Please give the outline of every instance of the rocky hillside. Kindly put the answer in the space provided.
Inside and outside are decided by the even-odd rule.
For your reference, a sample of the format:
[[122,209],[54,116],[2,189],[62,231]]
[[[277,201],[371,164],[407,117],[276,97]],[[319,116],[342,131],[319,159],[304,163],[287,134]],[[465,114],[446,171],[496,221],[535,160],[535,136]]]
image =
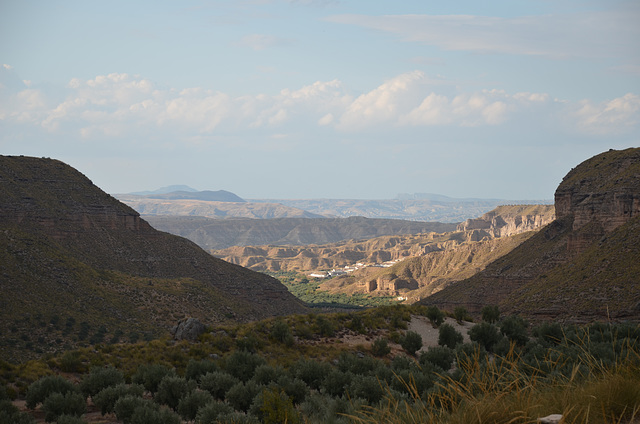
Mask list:
[[551,222],[555,217],[555,208],[551,205],[511,205],[507,206],[500,206],[478,218],[472,219],[468,219],[464,222],[458,225],[457,231],[470,231],[477,230],[484,236],[488,236],[494,238],[505,237],[529,231],[534,231]]
[[151,225],[158,229],[190,239],[206,250],[217,250],[233,246],[282,245],[302,246],[312,244],[323,244],[355,239],[367,239],[384,235],[411,234],[430,232],[445,232],[454,230],[457,224],[449,224],[382,219],[371,219],[362,217],[313,219],[305,218],[279,218],[259,220],[253,219],[230,219],[224,220],[199,217],[177,217],[149,216],[148,220]]
[[117,337],[127,334],[166,334],[179,318],[194,316],[205,322],[245,321],[275,315],[301,312],[307,310],[277,280],[212,257],[191,241],[155,230],[132,209],[103,192],[76,170],[59,161],[39,158],[0,156],[0,284],[2,295],[0,301],[1,355],[6,358],[58,350],[81,342],[96,331],[104,337]]
[[327,217],[341,217],[362,216],[371,218],[409,220],[431,222],[437,222],[458,223],[467,219],[477,217],[501,205],[510,204],[542,204],[551,202],[539,201],[517,201],[501,199],[461,199],[438,195],[400,195],[395,199],[381,199],[377,200],[357,199],[252,199],[251,202],[277,203]]
[[[145,216],[184,216],[191,217],[195,216],[211,218],[239,218],[266,219],[294,217],[299,218],[321,218],[321,216],[296,208],[290,207],[275,203],[253,203],[244,201],[216,200],[217,196],[181,197],[178,196],[186,191],[167,195],[138,196],[134,195],[117,195],[118,199]],[[208,192],[197,192],[201,194]]]
[[537,230],[554,219],[553,205],[513,205],[499,207],[477,219],[467,221],[457,226],[457,231],[442,233],[427,233],[378,237],[366,240],[350,241],[321,245],[293,246],[244,246],[212,251],[213,254],[227,261],[262,271],[294,271],[306,273],[348,267],[356,270],[344,277],[332,279],[322,285],[322,289],[336,293],[367,293],[391,296],[404,295],[414,301],[438,290],[448,283],[469,277],[485,267],[490,262],[505,254],[532,235],[531,231]]
[[521,313],[531,317],[549,317],[576,320],[607,319],[640,319],[640,194],[640,147],[619,151],[608,151],[585,161],[569,172],[560,184],[555,194],[556,219],[542,230],[507,255],[493,262],[482,272],[470,278],[450,286],[428,298],[423,302],[447,308],[463,305],[473,311],[479,311],[483,305],[498,304],[504,311]]

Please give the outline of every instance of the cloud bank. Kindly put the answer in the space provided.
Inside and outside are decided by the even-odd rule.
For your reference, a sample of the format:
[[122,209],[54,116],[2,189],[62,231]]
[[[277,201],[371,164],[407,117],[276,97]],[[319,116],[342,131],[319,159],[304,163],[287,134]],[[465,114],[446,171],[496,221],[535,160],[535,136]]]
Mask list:
[[[382,129],[444,127],[506,127],[524,118],[542,127],[559,126],[574,134],[619,135],[636,131],[640,122],[640,96],[634,92],[596,104],[587,99],[575,103],[554,99],[551,93],[511,93],[490,88],[467,92],[442,84],[436,84],[419,70],[396,76],[360,95],[355,95],[340,80],[318,81],[299,88],[284,88],[276,95],[255,94],[235,97],[223,92],[197,88],[161,88],[144,77],[120,73],[99,76],[89,80],[72,79],[61,95],[50,93],[45,88],[4,86],[0,90],[0,120],[5,128],[36,128],[48,133],[76,136],[86,140],[109,137],[182,140],[195,137],[236,132],[262,131],[266,134],[284,134],[302,127],[330,129],[336,133],[353,134],[374,132]],[[5,66],[2,72],[14,72]]]

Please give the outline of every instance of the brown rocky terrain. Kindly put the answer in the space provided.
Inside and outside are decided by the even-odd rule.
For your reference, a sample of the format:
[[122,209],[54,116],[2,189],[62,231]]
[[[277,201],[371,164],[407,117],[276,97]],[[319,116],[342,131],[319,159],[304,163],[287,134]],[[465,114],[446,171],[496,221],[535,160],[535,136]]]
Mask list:
[[1,352],[21,352],[26,355],[25,349],[55,350],[78,341],[62,336],[61,321],[84,323],[91,328],[103,326],[102,332],[110,335],[136,332],[167,333],[180,317],[193,316],[206,323],[249,320],[306,311],[305,307],[275,279],[214,258],[191,241],[155,230],[132,209],[102,191],[76,170],[59,161],[39,158],[0,156],[0,286],[2,293],[0,304],[0,327],[11,330],[11,334],[3,334]]
[[483,305],[495,304],[507,311],[534,317],[550,317],[575,321],[595,319],[639,319],[640,313],[640,147],[618,151],[608,151],[589,159],[570,171],[557,188],[555,195],[556,219],[528,240],[503,257],[488,265],[485,270],[470,278],[448,287],[424,300],[424,303],[450,308],[460,304],[477,313]]
[[428,233],[379,237],[360,241],[351,241],[322,245],[294,246],[244,246],[211,251],[214,255],[230,262],[261,271],[294,271],[306,273],[347,267],[359,268],[347,276],[331,279],[321,285],[321,289],[335,293],[369,293],[377,295],[394,296],[402,295],[414,301],[440,289],[449,283],[469,277],[531,236],[533,231],[552,221],[555,215],[552,205],[513,205],[499,207],[476,219],[466,221],[457,226],[457,231],[442,233]]

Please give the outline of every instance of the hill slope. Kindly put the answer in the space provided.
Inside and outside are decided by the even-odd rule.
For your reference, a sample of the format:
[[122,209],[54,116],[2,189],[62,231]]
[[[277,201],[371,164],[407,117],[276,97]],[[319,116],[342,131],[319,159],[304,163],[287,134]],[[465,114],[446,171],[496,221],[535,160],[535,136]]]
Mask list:
[[175,216],[219,218],[238,218],[267,219],[291,217],[321,218],[321,216],[299,209],[272,203],[258,203],[223,201],[218,201],[184,198],[185,199],[173,198],[163,199],[156,197],[146,197],[127,195],[118,195],[117,198],[144,216]]
[[640,147],[621,151],[608,151],[585,161],[567,174],[555,193],[556,220],[508,254],[492,263],[482,272],[466,280],[448,287],[423,301],[427,303],[449,308],[462,304],[474,312],[488,304],[499,304],[503,310],[533,316],[560,318],[572,320],[604,319],[608,317],[640,319],[640,193]]
[[222,249],[233,246],[278,245],[302,245],[333,243],[353,239],[366,239],[386,235],[423,233],[432,231],[439,232],[452,231],[457,224],[431,223],[384,219],[373,219],[361,217],[339,218],[279,218],[259,220],[253,219],[233,219],[223,220],[198,217],[147,217],[151,225],[160,230],[185,237],[195,242],[204,249]]
[[177,320],[187,315],[196,317],[204,322],[243,321],[275,315],[300,312],[306,309],[277,280],[212,257],[191,241],[155,230],[132,209],[103,192],[77,171],[62,162],[46,159],[0,156],[0,286],[3,295],[0,304],[0,327],[13,329],[2,337],[2,354],[11,358],[25,349],[55,350],[83,340],[62,334],[66,328],[48,328],[54,323],[71,322],[69,334],[79,331],[78,324],[85,322],[93,330],[104,325],[102,332],[111,335],[132,333],[166,333]]

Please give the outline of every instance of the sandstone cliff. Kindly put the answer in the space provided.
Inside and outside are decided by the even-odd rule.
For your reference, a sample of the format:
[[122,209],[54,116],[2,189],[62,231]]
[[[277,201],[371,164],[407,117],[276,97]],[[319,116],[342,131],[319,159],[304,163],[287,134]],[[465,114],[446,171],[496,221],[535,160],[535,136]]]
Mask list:
[[499,304],[505,311],[521,313],[533,317],[548,317],[581,320],[611,318],[638,319],[640,314],[640,216],[638,207],[640,196],[640,147],[618,151],[608,151],[585,161],[569,172],[555,192],[556,219],[535,235],[505,256],[493,262],[482,272],[468,279],[452,285],[424,300],[425,304],[434,304],[448,308],[461,305],[478,312],[486,304]]
[[554,205],[514,205],[512,206],[500,206],[478,218],[473,219],[469,219],[458,225],[457,231],[466,231],[479,230],[489,235],[494,238],[504,237],[536,230],[546,225],[555,219],[554,209]]
[[[374,295],[396,296],[401,295],[414,301],[437,291],[451,282],[466,278],[483,269],[487,264],[508,252],[530,236],[536,230],[553,219],[553,205],[518,205],[514,206],[501,206],[477,219],[467,221],[457,226],[458,232],[411,234],[378,237],[366,240],[354,240],[331,244],[300,246],[238,246],[211,252],[227,261],[257,270],[311,272],[361,264],[356,271],[345,277],[334,278],[322,284],[321,289],[336,293],[368,293]],[[391,266],[390,262],[399,262]],[[387,267],[379,267],[384,263]]]

